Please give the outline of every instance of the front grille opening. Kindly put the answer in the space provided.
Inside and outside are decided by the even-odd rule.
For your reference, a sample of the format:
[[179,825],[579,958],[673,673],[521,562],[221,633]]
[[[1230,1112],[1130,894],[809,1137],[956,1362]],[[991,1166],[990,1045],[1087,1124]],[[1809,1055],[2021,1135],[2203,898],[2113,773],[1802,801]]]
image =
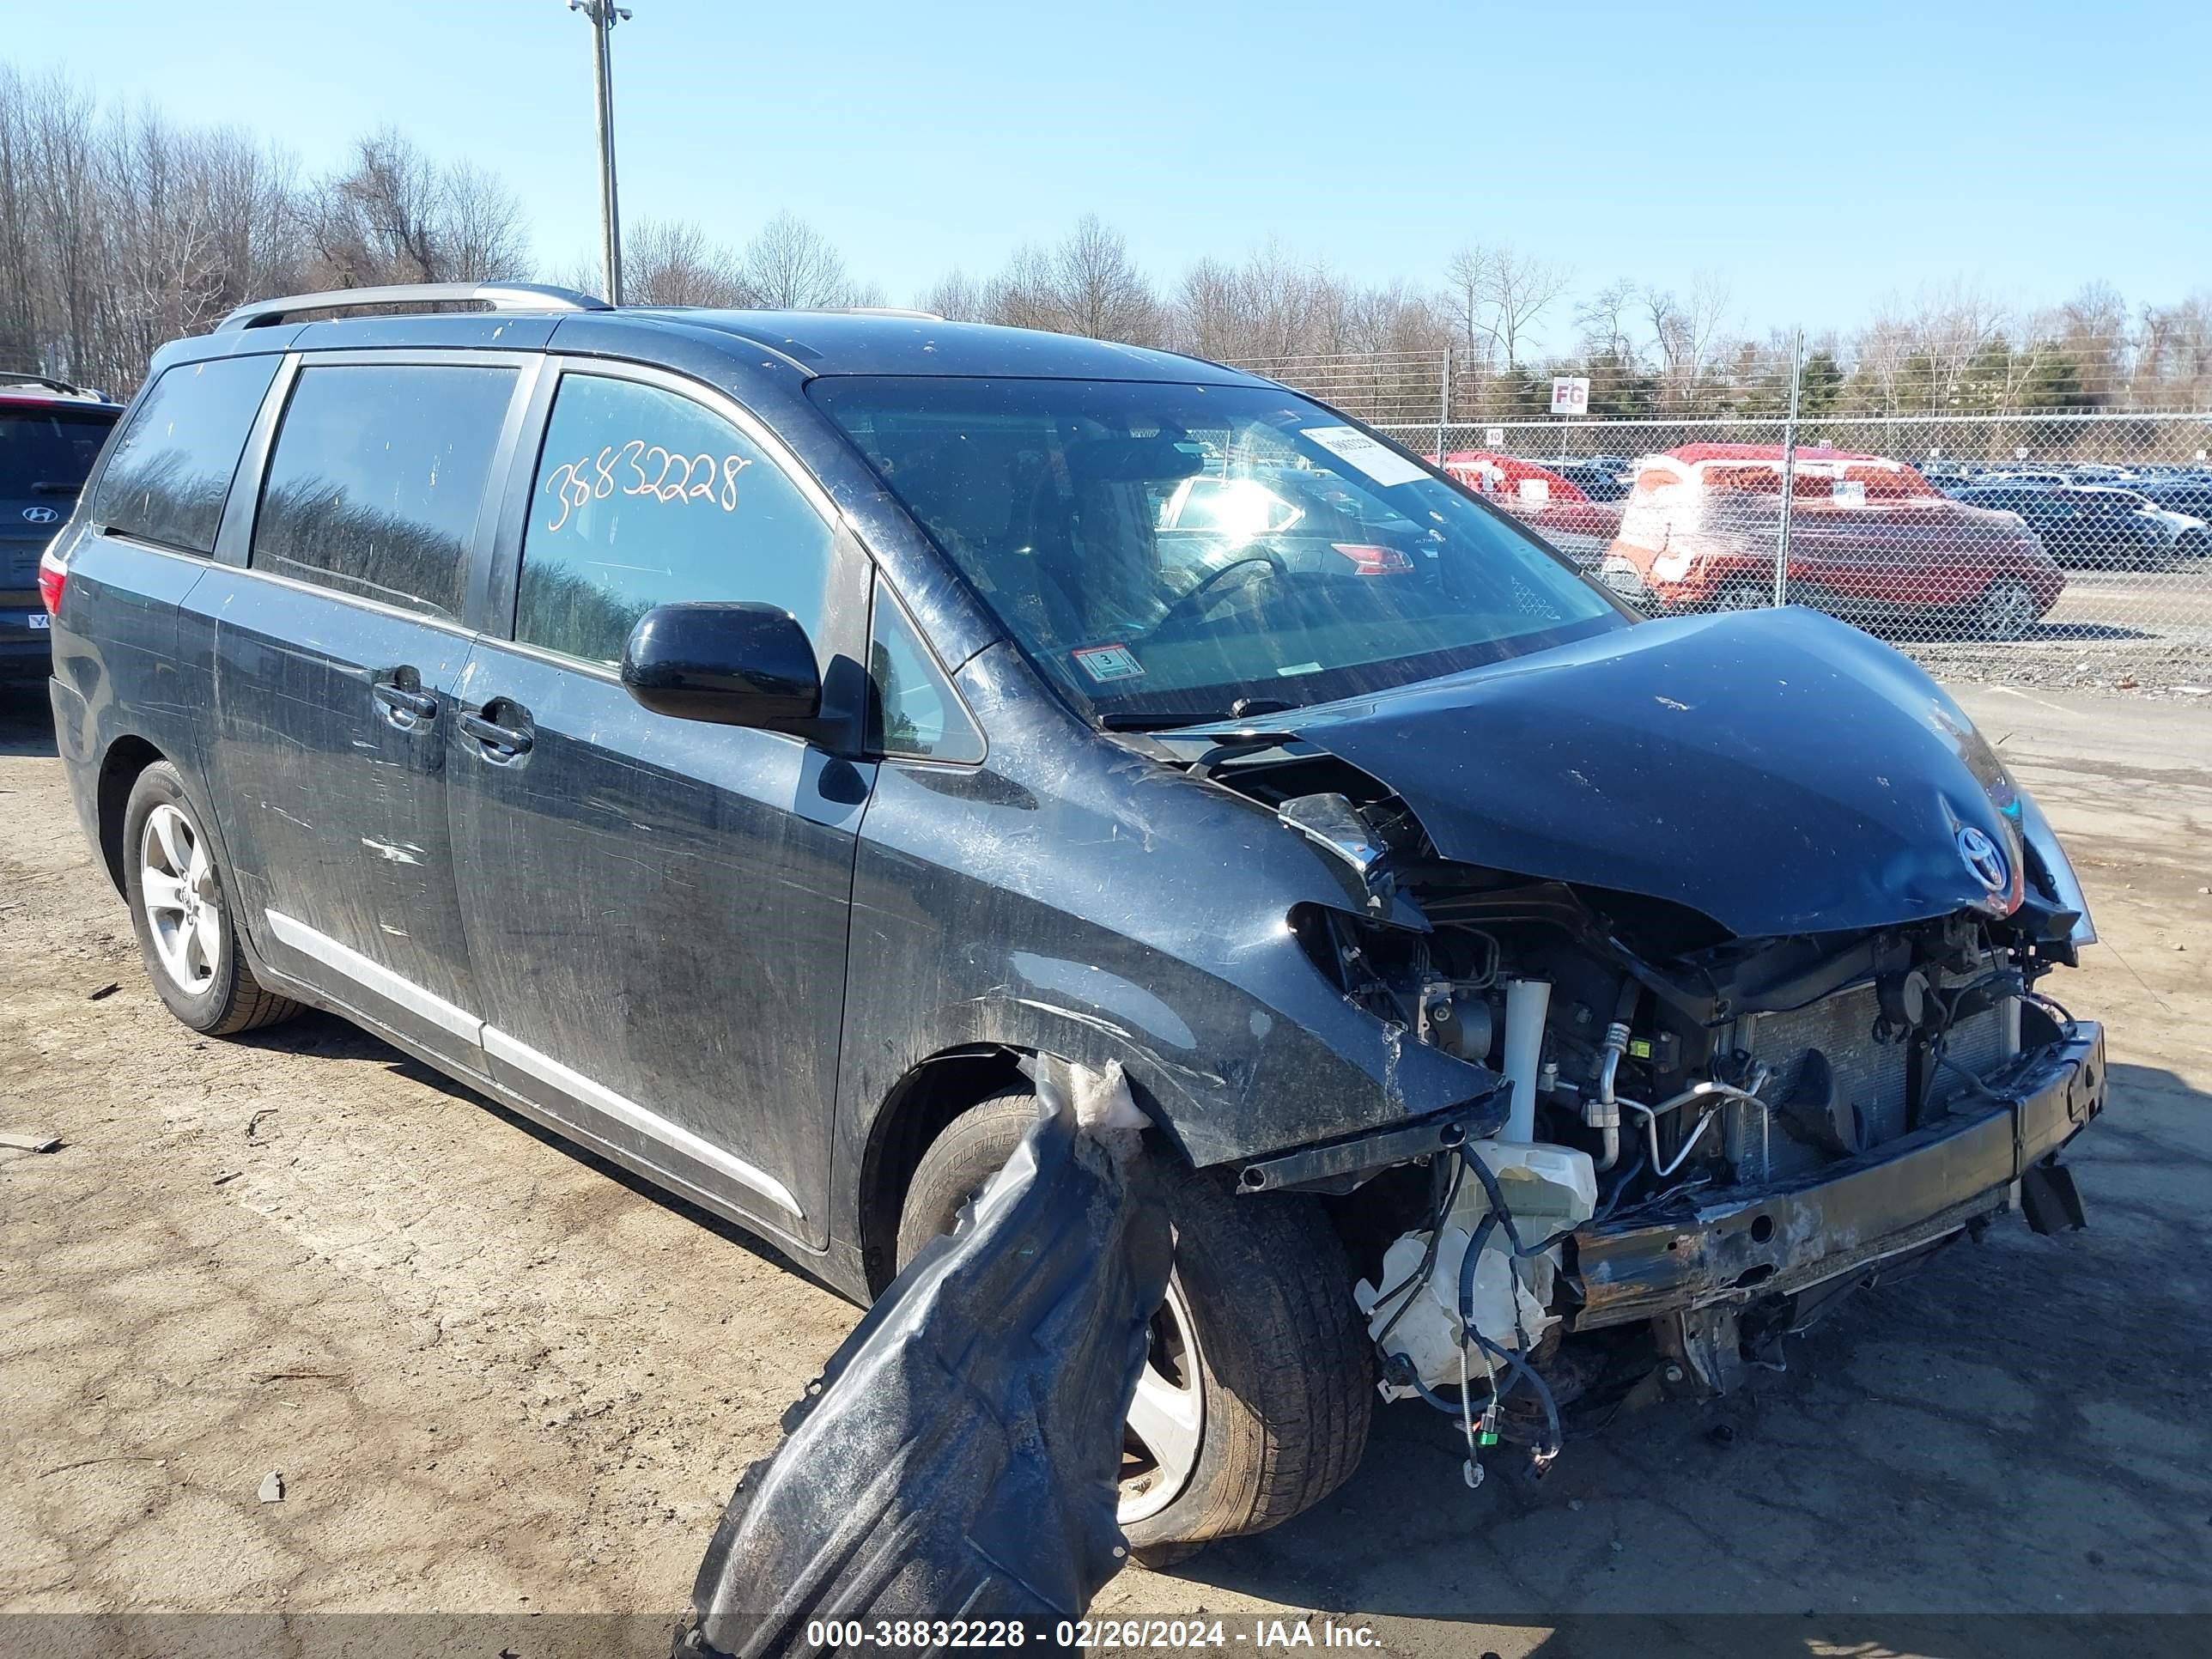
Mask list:
[[[1855,1144],[1869,1150],[1907,1133],[1915,1045],[1910,1037],[1887,1036],[1876,988],[1871,981],[1846,988],[1802,1009],[1747,1016],[1736,1022],[1730,1044],[1772,1070],[1762,1097],[1770,1106],[1730,1107],[1727,1146],[1738,1185],[1754,1186],[1817,1170],[1831,1161],[1832,1152],[1790,1132],[1779,1107],[1819,1083],[1816,1062],[1808,1072],[1808,1059],[1816,1050],[1827,1069],[1835,1099],[1849,1104]],[[2016,1000],[2006,999],[1958,1019],[1944,1041],[1945,1060],[1928,1083],[1926,1100],[1940,1109],[1972,1090],[1967,1078],[1983,1079],[1996,1070],[2018,1048]],[[1992,963],[1972,974],[1943,976],[1945,989],[1979,976]]]

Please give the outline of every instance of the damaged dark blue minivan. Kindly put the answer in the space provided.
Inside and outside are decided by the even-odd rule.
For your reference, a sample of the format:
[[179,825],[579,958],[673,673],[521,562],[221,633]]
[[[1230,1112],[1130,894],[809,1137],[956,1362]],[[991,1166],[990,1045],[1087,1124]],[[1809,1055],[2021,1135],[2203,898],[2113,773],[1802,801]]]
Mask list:
[[613,309],[559,289],[371,290],[260,303],[161,353],[46,567],[58,732],[84,828],[126,899],[155,988],[195,1030],[234,1034],[313,1006],[337,1011],[476,1089],[762,1234],[848,1294],[872,1296],[1007,1157],[1049,1079],[1121,1066],[1153,1126],[1149,1158],[1177,1228],[1177,1266],[1127,1431],[1122,1524],[1153,1559],[1292,1516],[1352,1471],[1377,1397],[1421,1399],[1547,1457],[1581,1414],[1639,1395],[1720,1390],[1838,1297],[2015,1209],[2045,1231],[2079,1217],[2057,1152],[2102,1107],[2102,1034],[2044,993],[2093,933],[2076,879],[2044,818],[1948,696],[1910,662],[1845,625],[1796,610],[1639,621],[1505,517],[1362,425],[1269,380],[1154,350],[900,314]]

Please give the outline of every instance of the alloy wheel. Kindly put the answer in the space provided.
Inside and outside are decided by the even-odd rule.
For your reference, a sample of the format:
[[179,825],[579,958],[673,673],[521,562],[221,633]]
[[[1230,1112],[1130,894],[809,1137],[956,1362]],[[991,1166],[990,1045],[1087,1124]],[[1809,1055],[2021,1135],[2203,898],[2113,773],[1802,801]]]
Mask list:
[[213,982],[221,955],[222,920],[212,865],[205,845],[188,817],[175,805],[157,805],[146,818],[140,842],[140,890],[156,958],[173,982],[189,995],[201,995]]
[[1165,1300],[1151,1324],[1145,1368],[1139,1381],[1125,1431],[1118,1520],[1125,1527],[1159,1513],[1182,1494],[1195,1472],[1205,1431],[1205,1402],[1193,1322],[1181,1285],[1171,1282]]
[[2037,619],[2036,602],[2022,583],[2006,580],[1994,582],[1984,593],[1976,609],[1976,630],[1979,637],[1991,641],[2014,641],[2024,635]]

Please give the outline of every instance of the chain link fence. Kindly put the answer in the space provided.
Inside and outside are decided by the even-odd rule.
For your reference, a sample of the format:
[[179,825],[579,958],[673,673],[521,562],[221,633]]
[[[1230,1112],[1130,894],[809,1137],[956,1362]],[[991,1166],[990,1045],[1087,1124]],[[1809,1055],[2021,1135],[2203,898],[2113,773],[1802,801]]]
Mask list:
[[1498,502],[1594,576],[1650,615],[1801,603],[1878,633],[1944,675],[2011,682],[2199,689],[2212,685],[2212,410],[2107,409],[1981,412],[1791,415],[1797,369],[1785,359],[1774,389],[1784,412],[1618,418],[1464,418],[1465,379],[1434,352],[1272,360],[1253,367],[1363,417]]

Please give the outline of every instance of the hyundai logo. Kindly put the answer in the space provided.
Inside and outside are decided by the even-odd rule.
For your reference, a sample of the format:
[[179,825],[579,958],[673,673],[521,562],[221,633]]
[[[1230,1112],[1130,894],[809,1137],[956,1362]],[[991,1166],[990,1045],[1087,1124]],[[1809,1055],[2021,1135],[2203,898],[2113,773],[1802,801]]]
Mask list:
[[1989,836],[1978,829],[1967,825],[1958,830],[1956,842],[1960,854],[1967,869],[1992,893],[2003,892],[2008,882],[2008,872],[2004,855]]
[[21,519],[33,523],[44,524],[55,522],[60,516],[58,511],[51,506],[35,505],[21,509]]

